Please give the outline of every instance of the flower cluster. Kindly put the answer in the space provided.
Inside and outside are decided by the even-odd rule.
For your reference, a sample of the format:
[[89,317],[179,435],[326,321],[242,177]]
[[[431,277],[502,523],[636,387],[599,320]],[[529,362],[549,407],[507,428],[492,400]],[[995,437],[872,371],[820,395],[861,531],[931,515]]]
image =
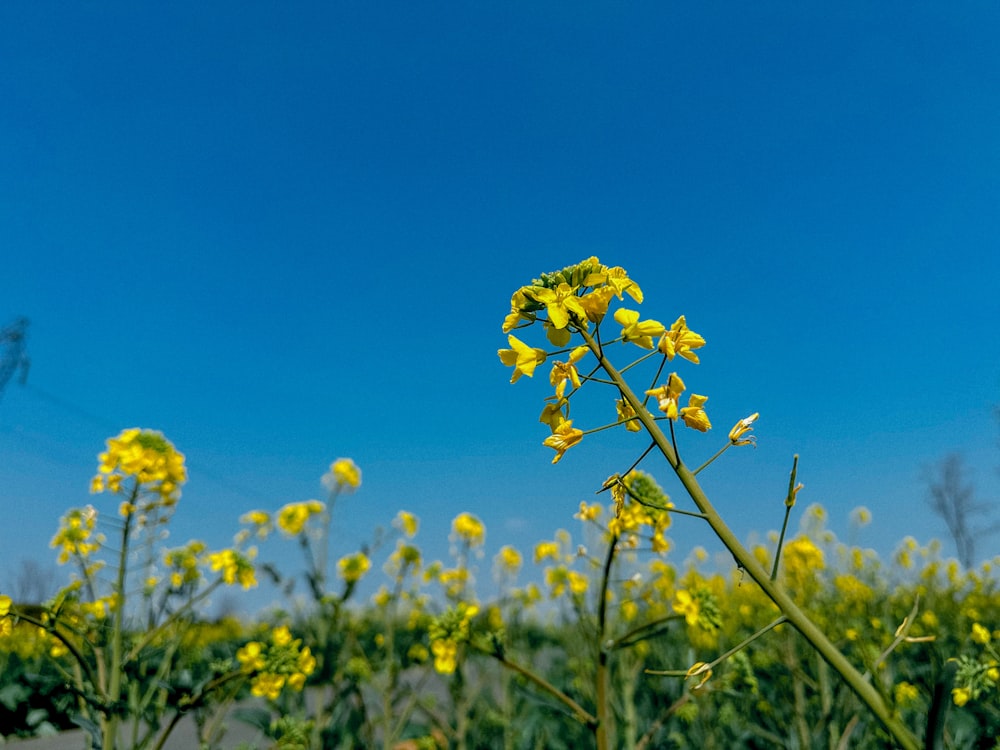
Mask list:
[[272,630],[270,644],[259,641],[251,641],[241,648],[236,655],[237,660],[241,666],[241,671],[251,677],[251,693],[255,696],[276,700],[285,686],[300,692],[305,684],[307,677],[315,671],[316,661],[308,647],[301,647],[302,639],[294,639],[286,626],[281,626]]
[[984,695],[992,694],[996,695],[1000,689],[1000,653],[995,645],[995,640],[1000,637],[1000,631],[992,632],[985,626],[978,622],[974,622],[971,628],[969,639],[983,650],[978,656],[963,655],[957,659],[957,669],[955,677],[955,686],[952,691],[952,698],[956,706],[963,706],[971,701],[982,699]]
[[237,549],[229,548],[212,553],[207,556],[208,563],[212,571],[221,571],[223,582],[227,585],[233,585],[237,583],[245,590],[252,588],[257,586],[256,573],[252,560],[256,554],[256,550],[252,547],[245,553]]
[[84,565],[89,557],[100,549],[104,541],[104,535],[95,532],[97,517],[97,511],[90,505],[83,509],[71,509],[61,518],[60,527],[50,543],[51,547],[59,550],[58,561],[62,565],[72,558]]
[[[581,442],[586,432],[574,425],[569,413],[570,397],[590,377],[579,373],[578,364],[592,351],[600,360],[599,365],[604,366],[604,344],[597,331],[613,299],[623,300],[626,293],[638,304],[644,299],[641,289],[621,267],[609,267],[592,257],[580,263],[543,276],[513,293],[510,311],[501,328],[508,336],[509,348],[497,350],[503,364],[514,368],[511,383],[516,382],[522,375],[533,376],[535,369],[549,358],[550,353],[526,343],[510,332],[541,321],[549,343],[568,353],[567,359],[554,361],[549,380],[556,391],[544,408],[539,420],[550,428],[551,434],[542,443],[556,451],[552,463],[558,463],[569,449]],[[663,363],[680,357],[698,365],[696,350],[705,345],[705,338],[688,328],[685,316],[680,316],[669,328],[657,321],[643,319],[638,311],[621,307],[612,316],[622,330],[614,341],[638,346],[662,357]],[[644,395],[656,398],[659,409],[671,420],[681,419],[686,426],[704,433],[712,427],[705,409],[706,396],[692,392],[685,407],[678,402],[686,387],[677,373],[671,373],[664,384],[647,389]],[[638,403],[621,396],[616,402],[616,423],[633,432],[641,430]],[[749,427],[751,419],[732,442],[739,445],[750,444],[741,437]],[[579,334],[585,343],[572,348],[566,348],[574,334]]]
[[[122,492],[122,482],[131,477],[135,482],[133,497],[122,504],[120,511],[125,516],[137,512],[146,513],[158,504],[167,507],[174,506],[180,495],[180,487],[186,480],[184,457],[162,433],[152,430],[133,428],[124,430],[116,437],[107,440],[107,451],[100,454],[98,472],[91,482],[91,491],[95,493],[109,491],[116,494]],[[155,498],[136,506],[140,493],[151,495]]]
[[361,486],[361,471],[351,458],[339,458],[331,463],[328,473],[322,477],[322,483],[330,492],[353,492]]
[[315,499],[302,502],[295,502],[287,504],[278,510],[276,517],[276,523],[279,529],[288,536],[297,536],[303,532],[310,518],[322,514],[326,509],[325,504]]
[[431,650],[434,657],[434,669],[441,674],[451,674],[456,672],[459,646],[469,641],[471,630],[470,622],[478,613],[479,609],[477,605],[460,602],[455,606],[450,608],[431,623],[428,632]]

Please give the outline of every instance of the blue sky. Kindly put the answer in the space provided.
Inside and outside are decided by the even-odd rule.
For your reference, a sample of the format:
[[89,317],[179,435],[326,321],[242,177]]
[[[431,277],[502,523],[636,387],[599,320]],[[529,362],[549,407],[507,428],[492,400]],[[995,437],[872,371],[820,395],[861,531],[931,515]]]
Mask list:
[[[0,534],[0,565],[11,571],[22,558],[52,559],[46,546],[63,509],[91,501],[86,488],[105,438],[130,425],[162,429],[188,457],[191,471],[174,534],[226,544],[242,511],[319,496],[319,477],[336,456],[352,456],[364,470],[364,488],[339,508],[334,552],[345,552],[403,507],[422,516],[424,546],[445,555],[448,521],[464,509],[486,521],[491,551],[505,542],[525,547],[567,525],[578,504],[644,446],[594,436],[553,466],[537,416],[549,388],[545,376],[511,386],[496,354],[511,292],[537,275],[592,256],[627,269],[647,293],[643,314],[669,323],[681,313],[708,341],[699,368],[680,369],[691,389],[708,395],[715,435],[683,435],[690,460],[713,453],[735,420],[759,410],[759,448],[731,454],[705,478],[712,497],[742,536],[777,527],[792,454],[801,454],[802,502],[823,502],[839,531],[855,505],[869,506],[875,519],[858,541],[887,552],[907,533],[923,541],[943,533],[926,509],[920,468],[954,450],[965,454],[983,500],[997,497],[998,429],[990,411],[1000,400],[1000,259],[1000,50],[994,42],[1000,11],[993,3],[677,4],[136,3],[6,3],[0,10],[0,325],[20,314],[31,318],[29,385],[9,384],[0,403],[0,497],[7,519]],[[702,532],[677,526],[678,560]],[[648,466],[679,499],[663,467]]]

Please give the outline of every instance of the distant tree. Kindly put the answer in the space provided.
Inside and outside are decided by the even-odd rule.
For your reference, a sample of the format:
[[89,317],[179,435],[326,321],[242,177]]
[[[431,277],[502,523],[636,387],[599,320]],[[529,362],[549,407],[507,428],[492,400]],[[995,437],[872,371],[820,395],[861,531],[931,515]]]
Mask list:
[[974,484],[968,479],[969,472],[960,453],[952,453],[933,466],[926,469],[924,477],[928,487],[928,502],[932,511],[944,521],[956,547],[958,560],[967,569],[976,563],[976,543],[1000,529],[1000,523],[976,524],[974,520],[989,516],[993,509],[993,503],[976,501]]
[[57,588],[55,571],[51,567],[45,566],[32,559],[25,559],[20,562],[19,570],[12,583],[10,594],[18,604],[41,604],[55,594]]

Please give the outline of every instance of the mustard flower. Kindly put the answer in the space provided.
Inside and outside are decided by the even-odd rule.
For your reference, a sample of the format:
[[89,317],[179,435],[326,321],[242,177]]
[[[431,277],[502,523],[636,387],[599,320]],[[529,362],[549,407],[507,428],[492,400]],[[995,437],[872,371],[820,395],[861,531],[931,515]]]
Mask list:
[[682,589],[676,592],[673,604],[674,612],[679,615],[683,615],[688,626],[692,627],[698,624],[700,615],[700,605],[698,600],[691,595],[689,591]]
[[991,639],[991,634],[990,630],[979,623],[974,623],[971,632],[971,638],[973,642],[981,645],[985,645],[989,643]]
[[411,538],[415,536],[419,527],[419,518],[412,513],[400,509],[393,524],[404,533],[406,537]]
[[7,595],[0,595],[0,617],[5,617],[9,615],[12,604],[13,603],[11,597]]
[[97,516],[97,511],[91,505],[83,509],[72,509],[62,518],[60,527],[50,543],[50,547],[61,550],[58,559],[59,564],[65,564],[72,556],[84,560],[99,550],[104,540],[103,535],[94,533]]
[[678,355],[696,364],[700,361],[698,357],[692,350],[702,347],[706,343],[703,337],[687,328],[685,316],[681,315],[668,330],[664,332],[658,343],[658,350],[666,356],[668,360],[672,360],[674,356]]
[[251,548],[246,555],[234,549],[227,549],[208,554],[208,562],[212,571],[221,571],[223,582],[227,585],[233,585],[239,583],[243,589],[247,590],[257,586],[255,571],[251,561],[257,551]]
[[360,487],[362,477],[360,468],[349,458],[339,458],[331,463],[328,473],[323,476],[321,481],[329,491],[352,492]]
[[537,564],[546,559],[558,560],[560,555],[560,548],[558,543],[553,541],[544,541],[539,543],[535,546],[534,555],[534,562]]
[[609,286],[605,286],[594,290],[580,297],[581,306],[583,307],[588,320],[595,323],[600,323],[606,314],[611,300],[615,295],[614,289]]
[[356,583],[367,573],[371,566],[369,558],[363,552],[359,552],[342,557],[337,564],[339,575],[348,583]]
[[755,436],[743,437],[749,432],[753,430],[753,424],[759,417],[759,413],[755,413],[736,423],[729,433],[729,439],[733,446],[740,446],[753,444],[757,441]]
[[186,481],[186,469],[184,465],[184,455],[176,450],[172,443],[159,432],[151,430],[134,428],[124,430],[116,437],[107,440],[107,451],[99,455],[98,477],[103,477],[102,482],[92,482],[92,490],[101,491],[105,488],[117,493],[122,478],[132,477],[148,491],[158,495],[162,504],[166,506],[174,505],[180,494],[180,485]]
[[318,500],[311,500],[304,502],[289,503],[278,510],[276,521],[278,528],[288,536],[296,536],[302,533],[306,523],[312,516],[322,514],[325,510],[326,506]]
[[574,389],[580,388],[581,384],[579,373],[575,364],[589,352],[588,346],[578,346],[571,351],[568,362],[556,361],[553,366],[550,376],[550,384],[555,387],[556,398],[561,400],[564,396],[567,381],[571,383]]
[[671,373],[666,384],[650,390],[644,391],[646,395],[655,397],[658,402],[658,407],[660,411],[664,412],[669,419],[676,419],[678,415],[678,399],[685,389],[685,385],[683,381],[677,373]]
[[955,705],[959,707],[965,706],[968,703],[972,696],[972,692],[970,688],[966,687],[957,687],[952,690],[952,698]]
[[577,571],[569,570],[567,573],[567,581],[570,592],[574,595],[579,596],[585,594],[589,585],[589,580],[587,576]]
[[621,267],[606,268],[603,279],[607,286],[612,289],[619,300],[623,299],[622,292],[629,294],[634,301],[641,304],[643,300],[643,294],[641,289],[637,283],[628,277],[627,272]]
[[640,315],[637,311],[622,308],[616,311],[614,318],[623,328],[621,336],[623,342],[631,342],[645,349],[653,349],[652,337],[662,335],[665,327],[657,321],[653,320],[639,321]]
[[545,306],[549,320],[556,329],[563,329],[568,326],[573,316],[580,320],[586,319],[586,311],[576,293],[576,288],[564,282],[553,288],[547,288],[531,287],[527,294]]
[[602,511],[602,506],[598,503],[588,504],[584,501],[580,501],[579,510],[574,516],[574,518],[584,521],[594,521],[599,517]]
[[685,424],[689,427],[700,431],[705,432],[711,428],[711,424],[703,407],[707,401],[707,397],[695,394],[692,394],[689,399],[689,405],[680,410],[680,415]]
[[441,674],[453,674],[457,667],[457,658],[458,644],[451,640],[445,639],[438,639],[431,642],[431,651],[434,657],[434,667],[437,672]]
[[635,411],[629,403],[624,399],[616,399],[616,410],[618,421],[624,424],[627,431],[638,432],[642,430],[642,425]]
[[566,420],[553,430],[553,434],[543,441],[543,445],[553,448],[556,451],[556,455],[551,462],[554,464],[559,462],[567,450],[580,442],[583,436],[583,431],[572,427],[572,420]]
[[539,422],[547,424],[553,432],[563,423],[567,420],[562,408],[567,404],[566,398],[560,398],[552,403],[547,403],[540,414]]
[[530,347],[509,333],[508,339],[511,349],[498,349],[498,355],[505,366],[511,366],[515,368],[510,382],[515,384],[522,374],[532,377],[536,366],[545,361],[547,355],[543,350]]
[[495,568],[499,571],[509,574],[516,574],[522,566],[523,562],[522,555],[517,549],[510,545],[504,545],[499,551],[494,559]]
[[477,547],[483,544],[485,540],[485,527],[481,520],[469,513],[463,512],[454,518],[452,522],[452,532],[455,537],[473,547]]

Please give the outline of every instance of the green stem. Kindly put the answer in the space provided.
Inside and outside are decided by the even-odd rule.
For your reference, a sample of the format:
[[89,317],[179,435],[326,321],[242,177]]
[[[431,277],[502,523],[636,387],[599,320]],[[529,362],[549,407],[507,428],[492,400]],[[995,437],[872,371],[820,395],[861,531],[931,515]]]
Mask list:
[[595,692],[597,723],[595,728],[597,750],[608,750],[611,746],[610,721],[611,714],[610,699],[610,677],[609,668],[610,644],[606,643],[607,619],[607,591],[618,540],[617,535],[612,534],[609,540],[607,552],[603,566],[601,584],[599,591],[597,632],[597,650],[598,662],[595,677]]
[[780,558],[782,551],[791,510],[795,503],[795,498],[797,491],[796,484],[798,456],[796,453],[793,458],[793,465],[790,476],[789,487],[788,494],[785,501],[785,513],[770,577],[773,582],[777,579]]
[[483,653],[487,653],[508,669],[521,676],[556,699],[570,710],[579,722],[596,731],[598,724],[598,719],[587,711],[568,695],[535,673],[515,662],[509,660],[504,654],[494,651],[489,651],[479,648]]
[[677,475],[682,484],[719,539],[733,555],[738,565],[744,569],[805,639],[841,676],[858,697],[873,713],[904,750],[919,750],[919,743],[905,725],[895,717],[876,690],[794,601],[785,590],[774,581],[749,550],[746,549],[715,509],[693,474],[680,460],[671,442],[662,431],[653,416],[647,411],[620,374],[604,356],[599,345],[585,329],[579,331],[610,377],[634,410],[645,428]]
[[[117,704],[120,701],[124,668],[123,659],[125,600],[129,540],[134,512],[129,512],[125,517],[122,532],[117,574],[113,590],[115,609],[112,630],[111,659],[108,675],[107,698],[113,706],[104,723],[104,750],[114,750],[117,746],[117,735],[119,719]],[[140,482],[136,479],[128,501],[129,505],[135,506],[140,490]]]

